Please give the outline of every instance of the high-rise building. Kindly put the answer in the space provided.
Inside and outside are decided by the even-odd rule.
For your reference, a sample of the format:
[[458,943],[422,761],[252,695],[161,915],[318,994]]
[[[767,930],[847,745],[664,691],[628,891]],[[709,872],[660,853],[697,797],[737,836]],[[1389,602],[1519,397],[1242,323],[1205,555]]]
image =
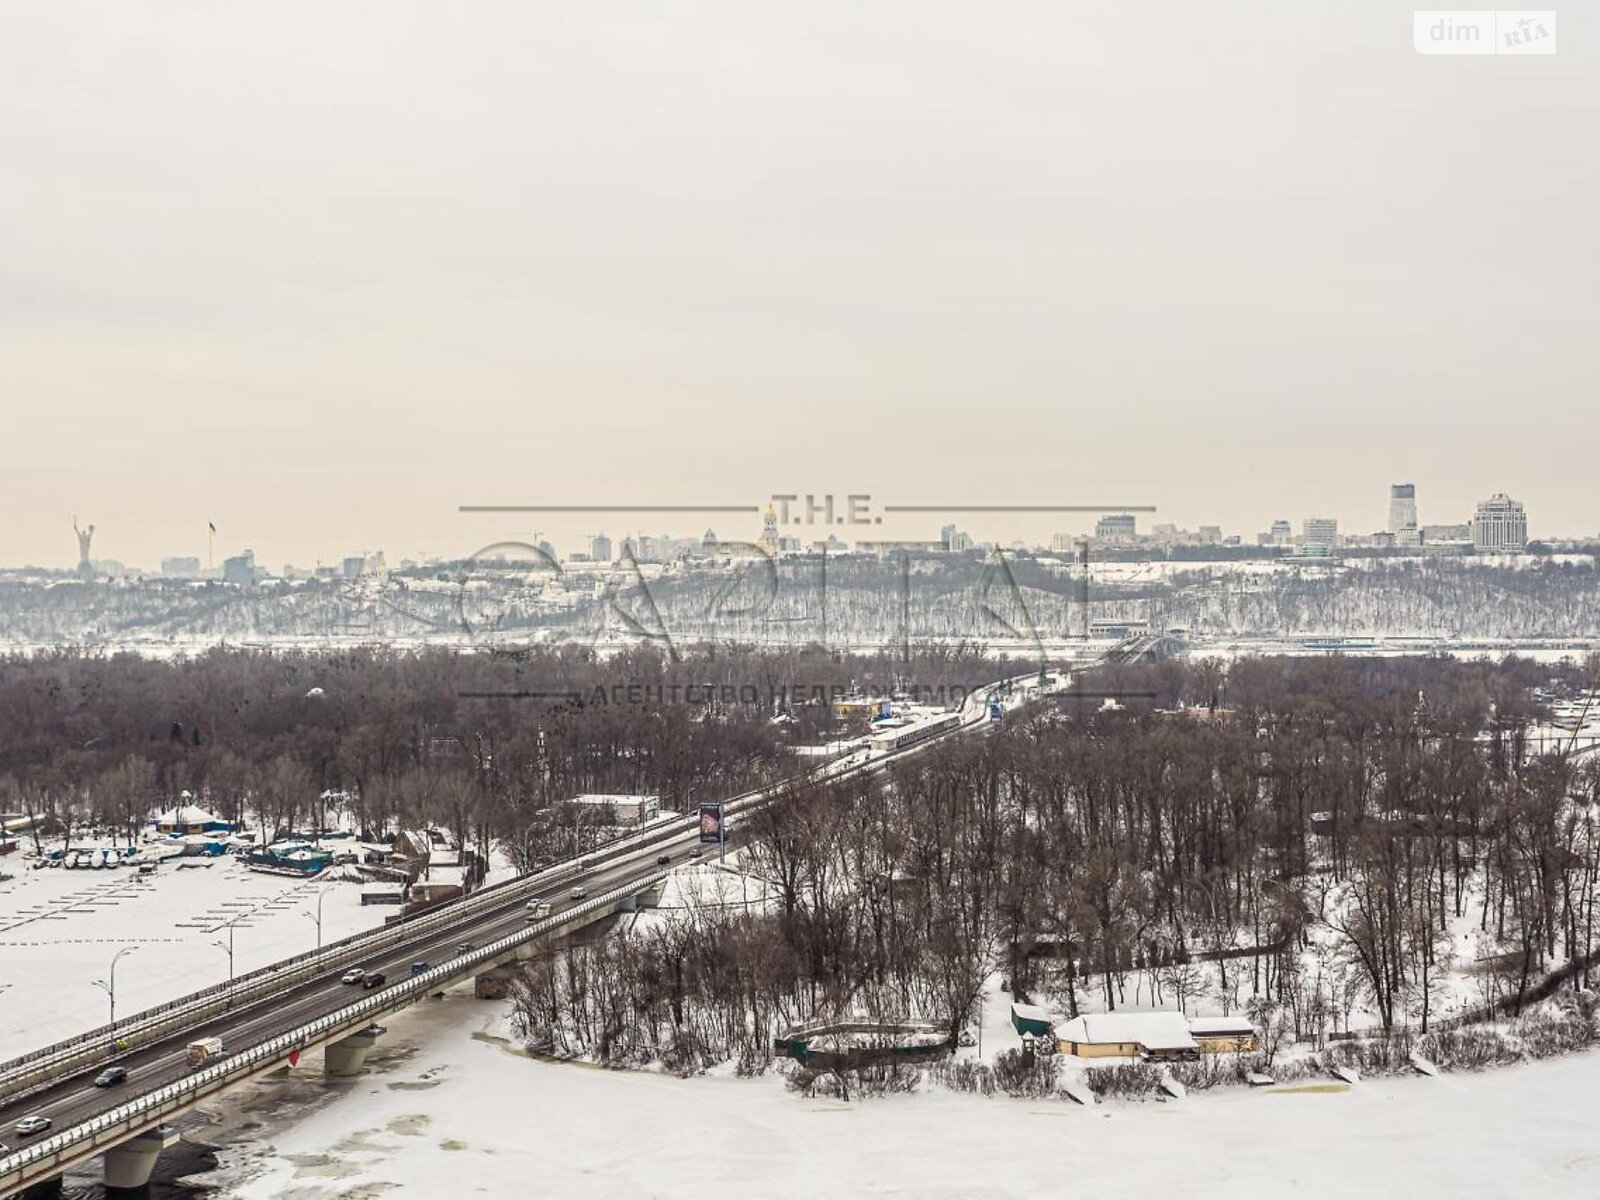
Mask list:
[[1471,526],[1474,551],[1485,553],[1517,553],[1525,549],[1528,540],[1526,513],[1523,505],[1501,492],[1478,504]]
[[1136,517],[1132,514],[1108,514],[1097,521],[1095,529],[1095,538],[1103,540],[1121,542],[1132,542],[1136,536]]
[[972,545],[972,540],[970,536],[956,527],[953,523],[941,528],[941,541],[946,551],[957,553],[961,553],[971,549]]
[[603,533],[595,535],[591,540],[590,547],[590,558],[597,563],[609,563],[612,559],[612,543],[610,538]]
[[1388,532],[1393,535],[1395,545],[1415,545],[1420,544],[1415,488],[1414,484],[1393,484],[1390,489],[1390,498]]
[[253,550],[246,549],[242,554],[225,559],[223,566],[223,579],[227,582],[245,584],[255,583],[257,576]]
[[1330,553],[1338,545],[1338,526],[1337,519],[1324,517],[1312,517],[1304,519],[1302,527],[1302,546],[1308,553]]

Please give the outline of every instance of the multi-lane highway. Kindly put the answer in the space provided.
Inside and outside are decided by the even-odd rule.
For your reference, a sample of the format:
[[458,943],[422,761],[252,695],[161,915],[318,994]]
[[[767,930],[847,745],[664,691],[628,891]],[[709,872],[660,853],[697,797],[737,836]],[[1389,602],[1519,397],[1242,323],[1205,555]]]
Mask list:
[[[194,1024],[149,1046],[118,1053],[114,1046],[105,1058],[24,1093],[0,1098],[0,1139],[18,1148],[19,1139],[10,1131],[21,1116],[37,1114],[50,1118],[55,1130],[65,1129],[127,1099],[187,1075],[186,1048],[190,1041],[216,1035],[228,1050],[243,1049],[279,1032],[339,1009],[366,993],[361,986],[341,983],[340,976],[352,965],[385,975],[387,987],[406,979],[414,961],[438,965],[456,956],[462,942],[488,943],[529,927],[525,893],[519,892],[481,912],[465,916],[462,921],[367,957],[354,950],[318,978]],[[579,885],[596,892],[620,885],[637,873],[635,858],[582,871],[572,863],[552,870],[540,879],[549,884],[556,913],[575,904],[569,889]],[[112,1088],[96,1088],[91,1081],[100,1069],[113,1063],[128,1070],[127,1082]],[[649,852],[651,863],[660,855],[681,863],[690,852],[679,840]]]
[[[276,964],[279,986],[270,977],[226,1000],[196,996],[193,1006],[181,1003],[157,1025],[134,1018],[118,1025],[130,1035],[125,1049],[109,1038],[52,1055],[41,1063],[0,1065],[0,1141],[10,1145],[0,1156],[0,1195],[10,1195],[24,1185],[93,1155],[107,1144],[103,1129],[120,1120],[130,1102],[190,1077],[185,1048],[205,1036],[221,1038],[227,1059],[346,1010],[362,998],[393,996],[391,1012],[416,998],[410,977],[412,963],[427,963],[430,980],[445,986],[510,960],[528,943],[601,912],[589,898],[644,890],[658,882],[665,872],[715,848],[702,847],[692,817],[634,836],[612,847],[484,891],[453,909],[453,919],[416,921],[414,933],[380,930],[352,939],[332,953],[316,957],[310,978],[302,959]],[[879,772],[959,731],[988,725],[988,699],[1004,682],[968,696],[960,724],[943,735],[901,749],[856,753],[816,769],[835,779]],[[727,806],[731,824],[781,793],[778,789],[735,797]],[[372,992],[339,980],[352,965],[385,974],[386,982]],[[13,1132],[17,1120],[33,1114],[50,1119],[51,1129],[25,1139]],[[113,1062],[127,1069],[127,1081],[107,1089],[93,1086],[94,1075]],[[552,902],[553,917],[531,924],[527,900],[535,895]],[[158,1122],[129,1115],[124,1126],[129,1136]],[[91,1125],[102,1130],[97,1144],[86,1138]],[[234,1082],[219,1079],[207,1095]]]

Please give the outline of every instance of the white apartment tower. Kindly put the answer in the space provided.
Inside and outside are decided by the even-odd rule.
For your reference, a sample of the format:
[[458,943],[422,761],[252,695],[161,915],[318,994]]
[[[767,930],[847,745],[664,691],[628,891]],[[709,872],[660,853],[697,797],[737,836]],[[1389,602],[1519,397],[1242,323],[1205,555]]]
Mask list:
[[1338,545],[1338,524],[1336,518],[1312,517],[1304,520],[1302,526],[1302,547],[1308,553],[1328,554]]
[[1528,540],[1526,513],[1523,505],[1502,493],[1498,493],[1477,505],[1471,526],[1474,550],[1483,553],[1519,553],[1525,548]]

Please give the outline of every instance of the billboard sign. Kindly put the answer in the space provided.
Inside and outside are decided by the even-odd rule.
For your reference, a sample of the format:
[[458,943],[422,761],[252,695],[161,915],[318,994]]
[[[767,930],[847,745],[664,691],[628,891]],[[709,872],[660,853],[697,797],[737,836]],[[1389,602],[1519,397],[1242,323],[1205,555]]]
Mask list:
[[700,843],[721,843],[724,839],[724,810],[721,803],[712,805],[701,805],[699,811]]

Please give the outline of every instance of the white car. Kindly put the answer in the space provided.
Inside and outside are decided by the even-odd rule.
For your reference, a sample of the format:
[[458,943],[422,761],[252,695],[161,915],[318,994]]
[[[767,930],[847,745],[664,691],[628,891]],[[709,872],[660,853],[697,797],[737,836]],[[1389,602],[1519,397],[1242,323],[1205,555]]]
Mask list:
[[52,1123],[50,1118],[38,1115],[30,1115],[18,1121],[14,1131],[20,1135],[27,1136],[33,1135],[49,1129]]
[[349,969],[341,975],[340,979],[343,984],[349,985],[358,984],[362,982],[366,973],[363,968],[357,966]]
[[572,889],[570,895],[573,900],[581,900],[587,896],[587,887],[580,885]]

